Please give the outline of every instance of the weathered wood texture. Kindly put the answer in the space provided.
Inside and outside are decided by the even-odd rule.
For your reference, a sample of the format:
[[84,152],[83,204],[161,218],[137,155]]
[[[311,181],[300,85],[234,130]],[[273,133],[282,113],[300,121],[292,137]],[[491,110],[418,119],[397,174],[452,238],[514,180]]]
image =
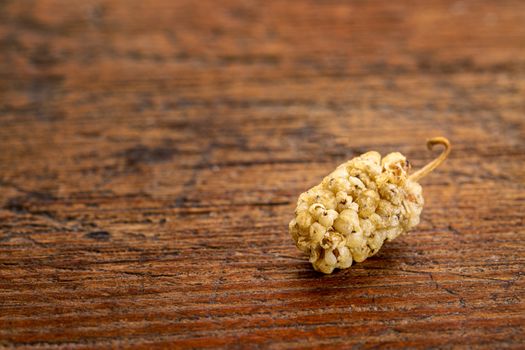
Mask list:
[[[0,347],[35,346],[78,348],[98,346],[141,347],[245,347],[280,348],[336,346],[345,348],[463,346],[488,348],[525,348],[525,227],[525,1],[505,1],[153,1],[50,1],[2,0],[0,8]],[[286,228],[299,193],[313,185],[338,164],[366,150],[403,151],[417,168],[435,156],[424,148],[425,138],[438,135],[448,136],[455,147],[448,162],[423,181],[426,204],[421,223],[413,233],[386,245],[378,255],[348,270],[325,276],[316,273],[292,243]]]

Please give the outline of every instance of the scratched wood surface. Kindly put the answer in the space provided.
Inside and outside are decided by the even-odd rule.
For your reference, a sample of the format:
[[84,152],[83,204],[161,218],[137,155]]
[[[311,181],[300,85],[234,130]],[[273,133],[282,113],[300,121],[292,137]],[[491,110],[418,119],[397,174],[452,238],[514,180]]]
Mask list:
[[[525,348],[525,164],[525,1],[491,1],[177,1],[163,0],[51,1],[1,0],[0,5],[0,347],[90,348],[95,347],[145,348],[156,347],[304,348],[309,347],[434,347]],[[424,148],[425,138],[438,135],[448,136],[454,147],[450,159],[423,182],[426,204],[420,225],[412,233],[386,245],[376,257],[329,276],[318,275],[295,247],[286,230],[298,195],[342,162],[366,150],[403,151],[417,168],[435,156]]]

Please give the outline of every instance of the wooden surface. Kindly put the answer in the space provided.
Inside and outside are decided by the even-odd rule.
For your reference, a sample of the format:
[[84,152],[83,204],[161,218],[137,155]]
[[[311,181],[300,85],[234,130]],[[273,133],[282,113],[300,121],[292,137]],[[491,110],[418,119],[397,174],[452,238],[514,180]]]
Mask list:
[[[477,347],[491,349],[525,348],[525,227],[525,1],[150,1],[47,1],[2,0],[0,8],[0,347],[191,347],[270,348]],[[286,232],[299,193],[313,185],[343,161],[368,150],[404,152],[416,169],[435,156],[424,148],[425,138],[438,135],[448,136],[454,147],[450,159],[423,182],[426,204],[419,227],[412,233],[386,245],[376,257],[329,276],[317,275]]]

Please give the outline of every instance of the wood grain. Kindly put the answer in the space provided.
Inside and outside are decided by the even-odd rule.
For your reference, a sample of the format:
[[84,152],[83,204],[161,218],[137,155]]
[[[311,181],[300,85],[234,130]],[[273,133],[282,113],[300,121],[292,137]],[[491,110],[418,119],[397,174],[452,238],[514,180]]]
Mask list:
[[[516,0],[488,1],[269,1],[1,0],[0,11],[0,346],[31,348],[153,347],[302,348],[525,348],[525,223],[525,2]],[[367,150],[404,152],[417,168],[434,157],[424,147],[425,138],[438,135],[448,136],[454,146],[450,159],[423,182],[426,203],[421,223],[413,233],[386,245],[376,257],[329,276],[318,275],[293,244],[287,230],[297,196],[345,160]]]

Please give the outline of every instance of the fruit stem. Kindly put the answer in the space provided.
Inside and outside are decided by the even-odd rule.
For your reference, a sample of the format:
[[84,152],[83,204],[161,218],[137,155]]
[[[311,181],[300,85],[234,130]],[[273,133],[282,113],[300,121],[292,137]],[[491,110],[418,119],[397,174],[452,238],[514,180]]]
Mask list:
[[448,156],[451,150],[451,146],[449,140],[444,137],[435,137],[427,140],[427,148],[431,151],[434,145],[443,145],[444,149],[440,155],[435,159],[420,169],[409,176],[409,179],[416,182],[427,175],[431,172],[443,162]]

